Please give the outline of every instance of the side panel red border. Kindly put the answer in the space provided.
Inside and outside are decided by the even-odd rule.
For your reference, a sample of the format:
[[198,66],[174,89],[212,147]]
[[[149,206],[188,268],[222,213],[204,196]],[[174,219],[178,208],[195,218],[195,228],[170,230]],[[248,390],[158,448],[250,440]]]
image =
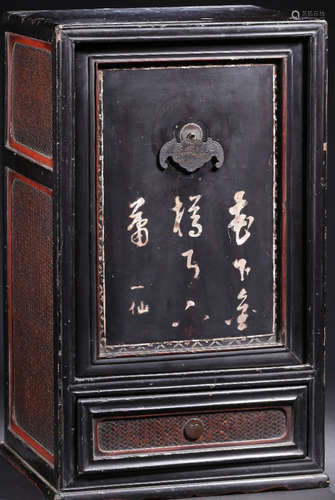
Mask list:
[[8,115],[7,124],[7,130],[8,144],[10,148],[17,151],[23,155],[48,168],[53,169],[53,159],[35,151],[26,146],[16,142],[13,136],[12,129],[13,129],[12,122],[13,118],[12,99],[12,78],[13,72],[12,57],[14,44],[18,42],[27,46],[42,49],[48,51],[51,55],[52,48],[50,43],[34,39],[19,35],[9,33],[8,36],[7,50],[8,66],[8,77],[7,84],[8,90],[7,111]]
[[14,391],[13,356],[13,292],[12,259],[12,186],[15,179],[18,179],[23,182],[48,195],[52,198],[52,190],[27,178],[20,174],[8,169],[7,186],[7,209],[8,215],[7,238],[8,285],[8,324],[9,346],[9,428],[15,435],[21,439],[40,456],[47,461],[50,465],[54,466],[54,457],[50,452],[31,436],[20,427],[15,420],[13,404],[14,398]]

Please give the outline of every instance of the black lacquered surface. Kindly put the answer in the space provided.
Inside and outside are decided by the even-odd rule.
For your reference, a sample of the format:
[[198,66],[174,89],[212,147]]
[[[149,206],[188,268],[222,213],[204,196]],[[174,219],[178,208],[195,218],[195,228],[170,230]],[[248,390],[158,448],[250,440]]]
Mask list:
[[[275,172],[273,136],[274,132],[275,68],[272,64],[229,64],[225,66],[107,69],[103,71],[103,106],[104,196],[101,184],[99,196],[103,197],[104,231],[105,291],[105,318],[108,344],[143,344],[152,342],[223,338],[272,334],[275,322],[274,283],[275,259],[273,246],[275,233],[274,204],[276,194],[273,188]],[[223,166],[216,170],[214,158],[192,174],[188,173],[170,158],[166,171],[159,166],[158,157],[161,146],[173,137],[179,138],[179,130],[187,121],[202,125],[205,141],[209,136],[222,145],[225,155]],[[193,345],[195,349],[209,348],[201,342]],[[238,261],[245,269],[238,269]],[[173,344],[169,349],[178,349]]]

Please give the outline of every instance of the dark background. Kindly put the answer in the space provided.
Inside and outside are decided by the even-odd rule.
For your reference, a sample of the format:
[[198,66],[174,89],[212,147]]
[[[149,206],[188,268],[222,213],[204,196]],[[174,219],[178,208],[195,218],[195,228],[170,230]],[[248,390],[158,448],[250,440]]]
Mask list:
[[[327,200],[328,222],[328,285],[327,306],[328,310],[327,319],[327,387],[326,410],[326,470],[330,477],[331,483],[330,488],[289,492],[270,492],[259,494],[251,494],[243,495],[242,500],[335,500],[335,386],[332,382],[335,378],[335,323],[335,308],[332,303],[335,299],[335,261],[333,257],[335,250],[335,234],[333,221],[335,217],[335,205],[331,201],[335,193],[335,170],[331,168],[335,160],[334,148],[335,144],[335,133],[331,110],[335,109],[334,100],[335,96],[334,81],[334,60],[335,20],[335,8],[332,13],[325,0],[273,0],[266,2],[262,1],[250,2],[263,7],[280,10],[289,16],[293,10],[298,10],[301,16],[305,15],[321,17],[323,12],[329,24],[329,94],[328,107],[329,111],[328,122],[329,127],[328,150],[328,187]],[[205,0],[159,1],[151,0],[117,0],[102,1],[96,2],[66,0],[51,2],[32,0],[5,0],[0,9],[0,13],[7,10],[30,10],[47,9],[135,7],[206,5]],[[0,457],[0,500],[43,500],[43,495],[30,483]],[[244,2],[228,0],[224,2],[217,0],[211,0],[208,5],[241,4]],[[224,499],[237,499],[239,495],[226,495]],[[1,419],[2,400],[0,396],[0,417]],[[0,342],[0,369],[2,360]],[[2,437],[0,421],[0,442]],[[1,112],[0,119],[4,119]]]

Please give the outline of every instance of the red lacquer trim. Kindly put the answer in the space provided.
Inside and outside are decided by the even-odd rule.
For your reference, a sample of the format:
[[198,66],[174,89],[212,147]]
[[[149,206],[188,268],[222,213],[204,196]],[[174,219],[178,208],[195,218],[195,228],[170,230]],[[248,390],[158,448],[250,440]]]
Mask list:
[[8,143],[11,148],[34,160],[34,161],[43,165],[49,168],[53,168],[53,159],[35,151],[26,146],[16,142],[12,132],[13,128],[12,89],[12,74],[13,76],[12,60],[13,48],[15,43],[19,43],[27,46],[46,50],[51,54],[52,48],[50,43],[14,34],[9,34],[8,41],[8,82],[7,86],[8,90],[8,100],[7,104],[8,114],[8,122],[7,127],[8,139]]
[[13,286],[12,263],[12,187],[15,180],[19,180],[52,197],[52,190],[29,179],[16,172],[9,170],[8,176],[7,199],[8,224],[7,231],[7,247],[8,277],[8,318],[9,340],[9,404],[10,420],[9,427],[11,431],[21,439],[39,455],[52,465],[54,464],[54,456],[37,441],[33,438],[20,427],[15,420],[14,397],[14,380],[13,367],[14,363],[13,356]]
[[99,220],[98,201],[98,197],[101,195],[98,183],[100,164],[99,135],[99,121],[100,107],[99,100],[100,96],[99,77],[99,67],[97,63],[95,66],[95,118],[96,122],[95,130],[96,134],[95,141],[96,156],[95,175],[96,182],[95,187],[95,197],[96,195],[95,204],[96,208],[95,212],[96,220],[96,274],[97,278],[96,293],[96,298],[97,310],[96,314],[97,328],[97,347],[96,345],[97,358],[99,358],[101,353],[101,345],[100,347],[101,340],[100,321],[101,309],[99,289],[99,280],[102,278],[98,276],[99,268],[99,240],[101,236]]
[[286,326],[287,304],[287,225],[287,167],[286,163],[287,141],[287,60],[283,58],[282,75],[282,149],[281,153],[282,161],[282,179],[281,183],[282,195],[281,236],[281,324],[281,339],[283,343],[286,343]]
[[11,431],[19,437],[27,444],[32,448],[41,456],[48,462],[53,466],[54,464],[54,456],[28,434],[19,426],[13,421],[13,416],[11,416]]
[[99,138],[98,136],[99,132],[98,128],[99,112],[99,97],[98,74],[98,67],[99,66],[95,65],[95,122],[95,131],[96,135],[95,140],[96,159],[95,170],[96,170],[95,175],[95,204],[96,208],[95,212],[96,220],[96,271],[97,279],[96,292],[97,316],[96,314],[97,328],[97,357],[100,358],[100,343],[101,339],[100,324],[99,317],[100,319],[100,311],[99,288],[99,278],[98,273],[99,267],[99,254],[98,243],[100,235],[99,232],[100,231],[99,226],[98,204],[99,188],[98,184],[99,166]]
[[[264,444],[272,444],[288,442],[292,429],[292,407],[284,406],[271,406],[269,407],[237,408],[233,409],[228,409],[222,412],[248,411],[280,410],[284,412],[286,417],[286,428],[283,436],[276,438],[254,440],[232,441],[209,443],[196,443],[192,444],[157,447],[130,449],[111,451],[102,450],[99,446],[99,424],[107,420],[116,420],[125,419],[125,417],[118,416],[111,419],[105,418],[94,421],[94,435],[95,451],[97,456],[110,456],[143,453],[158,453],[168,451],[173,451],[204,448],[215,448],[231,446],[259,445]],[[202,414],[218,413],[216,409],[215,410],[200,411],[196,413],[190,412],[186,412],[138,415],[133,416],[130,418],[157,417],[176,416],[184,414],[196,417]]]

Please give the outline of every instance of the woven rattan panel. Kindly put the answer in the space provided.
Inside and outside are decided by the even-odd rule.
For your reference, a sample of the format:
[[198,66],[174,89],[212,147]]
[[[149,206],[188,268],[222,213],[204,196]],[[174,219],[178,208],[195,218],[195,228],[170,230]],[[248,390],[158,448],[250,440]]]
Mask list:
[[9,277],[11,293],[11,309],[12,385],[12,419],[18,427],[49,451],[53,451],[53,332],[53,291],[52,287],[53,277],[52,252],[52,194],[42,187],[11,172],[9,183],[11,207],[10,212],[9,242],[11,249],[9,256]]
[[15,42],[13,46],[12,57],[12,136],[14,141],[36,152],[44,155],[48,157],[52,157],[52,75],[51,52],[44,49],[23,44],[19,42]]
[[198,422],[202,429],[200,437],[194,442],[193,446],[222,444],[227,443],[239,443],[273,441],[284,439],[289,425],[286,411],[281,408],[268,409],[218,412],[196,415],[179,415],[140,417],[136,418],[103,420],[97,423],[97,447],[100,453],[131,452],[139,452],[145,449],[152,452],[164,449],[172,449],[192,445],[185,432],[188,421]]

